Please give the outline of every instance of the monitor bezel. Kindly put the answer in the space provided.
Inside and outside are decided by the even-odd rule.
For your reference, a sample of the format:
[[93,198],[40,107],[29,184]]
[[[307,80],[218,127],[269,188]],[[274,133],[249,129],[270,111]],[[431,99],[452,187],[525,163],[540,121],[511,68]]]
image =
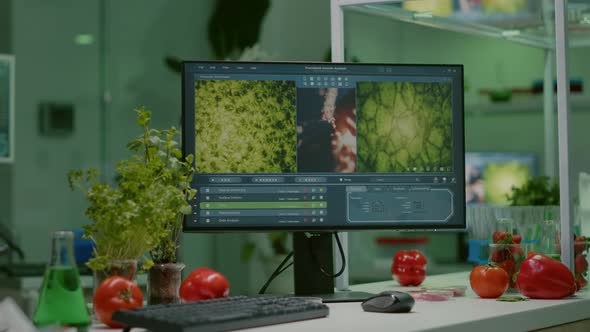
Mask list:
[[[463,224],[440,224],[435,227],[431,224],[423,226],[415,223],[410,226],[385,224],[381,225],[359,225],[349,226],[345,225],[313,226],[314,227],[280,225],[275,227],[267,226],[228,227],[224,226],[200,226],[196,228],[187,227],[187,216],[183,216],[183,232],[188,233],[233,233],[256,232],[308,232],[317,233],[339,231],[383,230],[402,231],[437,231],[450,232],[467,230],[465,193],[459,203],[463,213]],[[342,65],[365,66],[428,67],[447,67],[460,69],[461,91],[464,91],[464,64],[410,64],[382,63],[324,62],[302,61],[231,61],[209,60],[187,60],[182,62],[181,71],[182,109],[181,128],[185,129],[186,113],[186,65],[203,64],[283,64],[288,65],[292,64],[303,65],[307,64],[314,65]],[[464,93],[461,93],[461,114],[463,114],[461,147],[462,151],[460,165],[463,175],[459,177],[458,185],[465,191],[465,116]],[[186,130],[181,131],[183,157],[187,155],[186,147],[187,135]]]

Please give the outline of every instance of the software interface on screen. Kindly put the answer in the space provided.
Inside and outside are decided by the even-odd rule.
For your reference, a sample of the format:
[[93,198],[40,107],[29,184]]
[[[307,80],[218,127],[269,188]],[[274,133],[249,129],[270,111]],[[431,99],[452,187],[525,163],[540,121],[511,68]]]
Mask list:
[[431,66],[287,63],[186,62],[183,73],[183,146],[186,154],[195,154],[196,174],[192,183],[198,192],[192,203],[194,212],[185,220],[185,230],[274,229],[464,228],[463,81],[462,66]]

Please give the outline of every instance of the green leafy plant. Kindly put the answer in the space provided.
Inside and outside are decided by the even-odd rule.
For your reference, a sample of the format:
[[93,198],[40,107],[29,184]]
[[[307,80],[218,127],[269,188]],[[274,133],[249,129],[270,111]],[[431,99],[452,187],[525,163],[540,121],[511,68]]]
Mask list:
[[76,170],[68,172],[68,180],[71,189],[78,188],[84,193],[90,205],[84,212],[93,222],[85,227],[85,237],[90,238],[95,244],[94,256],[87,264],[92,270],[103,270],[111,260],[137,259],[149,252],[153,260],[145,259],[144,268],[148,268],[153,262],[160,263],[175,262],[179,236],[183,215],[191,213],[191,207],[187,201],[195,196],[195,190],[189,187],[194,171],[192,154],[183,159],[178,144],[174,139],[178,132],[176,128],[161,131],[149,128],[151,113],[143,108],[135,109],[137,116],[137,124],[143,129],[143,133],[126,145],[133,153],[129,159],[119,161],[116,166],[118,177],[117,186],[98,182],[99,170],[91,169],[86,171]]
[[546,175],[541,177],[535,177],[530,179],[520,187],[512,187],[512,192],[506,196],[512,206],[526,206],[559,205],[559,184],[555,181],[551,181]]

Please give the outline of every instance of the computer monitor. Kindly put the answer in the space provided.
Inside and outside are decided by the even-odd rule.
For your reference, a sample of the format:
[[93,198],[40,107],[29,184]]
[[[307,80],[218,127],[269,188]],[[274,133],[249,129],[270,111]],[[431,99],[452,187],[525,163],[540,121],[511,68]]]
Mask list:
[[463,65],[397,65],[387,64],[248,62],[207,62],[184,62],[182,78],[183,104],[183,152],[195,155],[196,172],[192,185],[198,192],[192,203],[193,213],[184,220],[184,232],[272,231],[313,232],[373,229],[465,229],[463,81]]
[[465,168],[466,200],[467,204],[484,204],[507,205],[509,204],[507,196],[512,192],[512,187],[519,187],[525,184],[528,179],[538,175],[537,160],[535,153],[525,152],[468,152],[465,156]]

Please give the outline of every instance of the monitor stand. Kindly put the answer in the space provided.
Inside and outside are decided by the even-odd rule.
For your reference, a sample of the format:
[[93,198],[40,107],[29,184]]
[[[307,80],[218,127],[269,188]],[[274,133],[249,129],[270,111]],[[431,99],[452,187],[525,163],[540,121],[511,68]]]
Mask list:
[[333,236],[332,232],[311,234],[303,232],[295,232],[293,236],[294,264],[295,296],[320,297],[325,303],[336,302],[358,302],[363,301],[374,295],[369,293],[348,291],[340,291],[334,292],[334,278],[328,276],[334,274],[333,257]]

